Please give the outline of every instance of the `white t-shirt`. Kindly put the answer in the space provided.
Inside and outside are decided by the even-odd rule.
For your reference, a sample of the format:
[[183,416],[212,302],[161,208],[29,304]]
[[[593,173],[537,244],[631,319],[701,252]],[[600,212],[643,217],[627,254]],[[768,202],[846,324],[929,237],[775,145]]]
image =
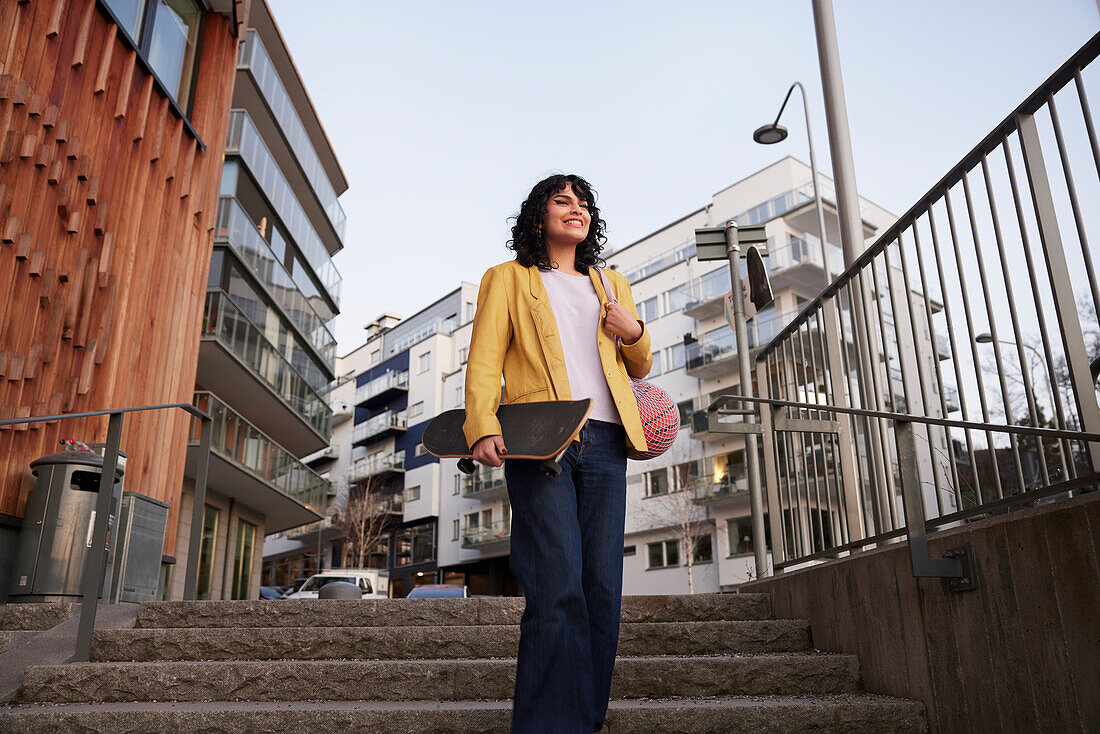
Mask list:
[[622,424],[605,376],[597,345],[598,330],[601,326],[601,304],[589,275],[573,276],[552,270],[540,272],[549,296],[564,354],[570,390],[573,399],[592,398],[593,404],[589,417],[596,420]]

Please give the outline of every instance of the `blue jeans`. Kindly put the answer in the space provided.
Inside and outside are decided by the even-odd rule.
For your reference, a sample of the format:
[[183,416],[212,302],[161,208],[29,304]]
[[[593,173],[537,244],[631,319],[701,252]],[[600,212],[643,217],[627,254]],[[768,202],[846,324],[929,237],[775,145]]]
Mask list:
[[624,430],[617,424],[590,420],[563,457],[560,477],[545,477],[538,461],[508,459],[505,463],[505,475],[512,511],[510,567],[525,591],[526,605],[522,620],[513,706],[513,734],[590,734],[604,726],[618,641],[621,602],[626,483],[626,447]]

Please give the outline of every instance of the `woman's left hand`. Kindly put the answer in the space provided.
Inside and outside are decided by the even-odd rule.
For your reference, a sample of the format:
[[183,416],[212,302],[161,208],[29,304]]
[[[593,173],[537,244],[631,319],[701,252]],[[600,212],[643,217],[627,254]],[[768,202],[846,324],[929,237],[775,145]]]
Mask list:
[[624,307],[618,302],[606,304],[604,326],[609,333],[620,338],[625,343],[630,344],[636,342],[642,335],[644,326]]

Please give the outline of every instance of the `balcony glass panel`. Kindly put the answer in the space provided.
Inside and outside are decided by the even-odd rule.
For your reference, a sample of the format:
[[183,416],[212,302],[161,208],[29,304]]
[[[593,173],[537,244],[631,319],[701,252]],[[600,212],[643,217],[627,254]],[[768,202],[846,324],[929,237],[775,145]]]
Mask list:
[[273,390],[310,425],[327,440],[331,435],[332,414],[326,401],[322,399],[272,345],[264,335],[223,291],[208,291],[202,325],[202,338],[216,340],[240,359],[258,378]]
[[441,333],[447,335],[451,334],[458,325],[453,318],[444,319],[440,318],[423,325],[415,331],[404,335],[394,341],[389,350],[390,355],[401,353],[421,341],[433,335]]
[[230,120],[226,154],[236,154],[242,158],[272,204],[311,268],[334,301],[338,305],[341,278],[324,246],[309,220],[307,215],[246,112],[242,110],[233,110],[230,114]]
[[255,80],[296,157],[339,237],[343,242],[345,234],[346,216],[323,166],[284,86],[257,32],[250,29],[242,46],[238,66],[249,71]]
[[379,394],[394,388],[407,388],[409,374],[407,370],[398,372],[389,372],[356,388],[355,397],[355,404],[360,404]]
[[476,498],[487,493],[506,488],[503,467],[488,467],[479,465],[474,473],[463,477],[462,496],[469,498]]
[[349,482],[356,482],[387,471],[404,471],[405,451],[398,452],[381,454],[356,461],[351,466],[348,477]]
[[[727,326],[723,326],[706,333],[696,342],[686,345],[687,370],[697,369],[711,363],[721,361],[735,355],[737,349],[735,333]],[[748,348],[752,349],[766,345],[777,333],[797,315],[797,310],[777,312],[770,308],[759,312],[755,318],[747,323]]]
[[255,276],[263,282],[269,292],[299,329],[305,334],[324,360],[330,370],[334,369],[336,343],[329,326],[313,308],[301,287],[283,265],[282,258],[262,236],[236,200],[230,197],[224,197],[220,199],[215,240],[227,242],[249,267]]
[[[822,253],[819,238],[815,235],[808,233],[790,236],[786,245],[775,248],[769,248],[769,256],[764,260],[770,272],[775,272],[799,265],[810,264],[822,267]],[[844,271],[843,256],[841,248],[831,243],[826,246],[830,273],[834,276]]]
[[[794,188],[733,217],[738,225],[753,225],[763,223],[782,215],[788,211],[806,203],[814,200],[812,180],[800,186]],[[836,198],[834,189],[831,183],[819,179],[819,189],[823,201],[835,202]],[[865,219],[867,215],[866,206],[860,201],[860,212]]]
[[688,284],[685,309],[690,309],[698,305],[724,296],[730,289],[729,268],[722,267],[693,280]]
[[462,530],[462,547],[470,547],[503,541],[510,539],[510,520],[501,520],[486,524],[468,525]]
[[631,284],[679,262],[686,261],[696,254],[694,235],[686,240],[667,250],[651,257],[631,269],[622,271],[624,275]]
[[252,281],[246,277],[244,269],[232,256],[224,259],[225,275],[224,287],[229,296],[251,322],[261,330],[271,345],[286,359],[314,390],[323,390],[334,375],[331,367],[327,372],[319,358],[289,325],[284,316],[269,304],[268,300],[255,288]]
[[403,430],[407,428],[406,410],[399,411],[387,411],[356,425],[353,430],[353,443],[362,441],[392,428]]
[[697,502],[708,502],[731,498],[739,494],[747,494],[747,479],[743,476],[736,476],[729,474],[723,475],[710,475],[702,477],[693,482],[691,489]]
[[[224,458],[251,473],[282,493],[295,499],[316,512],[322,512],[330,489],[330,482],[323,478],[238,414],[210,392],[195,392],[192,404],[212,417],[211,448]],[[200,422],[192,417],[189,440],[192,445],[199,445]]]

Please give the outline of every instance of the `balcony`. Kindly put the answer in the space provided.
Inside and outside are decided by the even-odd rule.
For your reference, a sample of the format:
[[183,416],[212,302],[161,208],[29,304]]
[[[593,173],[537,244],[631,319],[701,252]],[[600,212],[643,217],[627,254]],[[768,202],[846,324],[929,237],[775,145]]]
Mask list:
[[687,261],[696,254],[694,235],[686,240],[667,250],[651,257],[631,269],[622,271],[623,276],[632,284],[680,262]]
[[353,445],[363,444],[383,438],[390,435],[404,432],[407,428],[407,419],[405,410],[399,411],[387,411],[354,426],[352,437]]
[[697,320],[704,320],[716,317],[723,313],[725,295],[730,292],[730,272],[728,267],[721,267],[705,275],[690,281],[688,285],[685,305],[683,310],[684,314]]
[[354,462],[349,470],[348,479],[349,483],[353,483],[363,481],[373,477],[391,473],[404,473],[405,452],[403,450],[398,452],[380,454]]
[[353,406],[346,402],[334,400],[329,404],[333,414],[332,424],[334,428],[350,420],[354,417],[354,411]]
[[302,456],[328,446],[331,435],[332,415],[328,403],[318,395],[266,337],[241,311],[224,291],[208,291],[201,329],[201,338],[196,383],[218,394],[234,396],[234,404],[247,407],[248,418],[262,431],[274,437],[294,455]]
[[409,373],[405,370],[398,372],[388,372],[362,385],[357,386],[355,393],[355,404],[360,407],[369,408],[384,404],[400,393],[407,393]]
[[[265,533],[279,532],[321,519],[331,484],[210,392],[195,392],[193,404],[212,417],[211,450],[208,468],[208,488],[231,498],[265,515]],[[197,474],[200,428],[198,419],[192,419],[184,474],[193,478]]]
[[[704,334],[696,341],[686,345],[686,374],[702,379],[710,379],[725,375],[731,375],[737,373],[737,352],[736,337],[732,329],[727,326],[722,326]],[[751,350],[767,345],[777,332],[793,319],[798,311],[792,310],[777,312],[768,307],[747,324],[747,335],[748,345]]]
[[492,523],[466,526],[463,530],[461,544],[463,549],[477,549],[481,550],[502,549],[510,543],[510,521],[501,520]]
[[[813,296],[820,292],[825,286],[822,250],[819,237],[808,233],[797,235],[791,235],[784,246],[769,247],[769,254],[765,261],[769,271],[769,278],[773,292],[777,293],[785,290],[792,289],[805,296]],[[826,251],[829,261],[830,275],[835,276],[844,271],[842,249],[832,244],[827,244]]]
[[334,370],[336,342],[326,322],[314,309],[307,295],[315,288],[304,271],[298,271],[297,278],[286,270],[282,257],[260,233],[237,200],[231,197],[221,197],[219,204],[214,241],[227,243],[258,279],[286,317],[301,333],[305,341],[311,344],[330,372]]
[[327,465],[339,459],[340,451],[338,445],[330,445],[319,451],[302,458],[302,460],[314,469]]
[[256,30],[249,29],[239,55],[238,68],[248,70],[261,93],[296,159],[341,243],[345,238],[346,215],[339,202],[336,193],[304,126],[282,81]]
[[507,487],[504,477],[503,467],[491,467],[479,466],[476,472],[464,477],[461,491],[461,495],[466,498],[489,501],[507,497]]
[[389,347],[389,355],[398,354],[409,349],[414,345],[436,334],[450,335],[458,325],[454,319],[447,319],[439,318],[420,327],[414,331],[397,338]]
[[231,110],[225,155],[239,156],[272,205],[281,222],[287,229],[334,304],[338,306],[340,289],[342,279],[332,262],[330,255],[311,223],[308,216],[247,112],[243,110]]
[[694,503],[701,505],[708,505],[727,502],[736,499],[742,499],[747,500],[748,492],[747,479],[743,476],[733,477],[726,475],[720,477],[710,476],[702,477],[696,481],[691,489],[694,494]]

